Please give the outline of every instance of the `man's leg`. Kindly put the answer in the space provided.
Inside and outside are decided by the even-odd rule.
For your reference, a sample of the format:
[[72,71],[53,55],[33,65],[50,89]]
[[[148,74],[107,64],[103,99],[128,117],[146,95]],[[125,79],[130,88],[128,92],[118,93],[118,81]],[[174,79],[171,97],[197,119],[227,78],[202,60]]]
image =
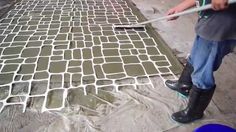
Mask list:
[[222,62],[224,56],[231,52],[231,44],[236,41],[235,40],[229,41],[229,40],[217,42],[213,41],[209,41],[204,39],[198,36],[197,43],[195,43],[192,49],[190,57],[190,62],[193,66],[194,68],[194,70],[191,76],[193,84],[199,88],[204,89],[210,89],[215,86],[215,81],[213,73],[219,68]]
[[[193,71],[193,67],[191,63],[190,64],[190,59],[188,58],[186,65],[185,65],[183,70],[178,80],[166,80],[165,82],[166,86],[172,90],[174,90],[181,94],[185,96],[188,96],[191,88],[192,86],[192,80],[191,75]],[[195,43],[197,42],[196,39],[197,40],[196,38],[194,44]]]
[[192,86],[192,82],[191,75],[193,71],[193,68],[191,64],[187,61],[187,62],[181,74],[179,79],[177,80],[166,80],[165,85],[166,83],[166,86],[173,90],[174,90],[180,93],[185,96],[188,96],[189,94],[189,92]]
[[205,40],[202,38],[198,36],[195,42],[191,52],[190,58],[190,62],[194,68],[194,70],[191,76],[192,78],[193,85],[191,91],[187,108],[181,111],[172,114],[172,119],[182,123],[188,123],[201,118],[203,117],[203,113],[206,108],[210,102],[214,92],[215,88],[215,82],[213,74],[214,71],[218,69],[221,63],[224,56],[230,52],[230,42],[232,41],[225,41],[217,42]]

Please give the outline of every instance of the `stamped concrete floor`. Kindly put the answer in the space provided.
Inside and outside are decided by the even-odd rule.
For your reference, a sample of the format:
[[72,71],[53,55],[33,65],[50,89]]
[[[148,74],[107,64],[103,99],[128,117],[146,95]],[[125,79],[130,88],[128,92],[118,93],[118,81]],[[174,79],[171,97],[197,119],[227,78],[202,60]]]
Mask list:
[[[119,88],[125,85],[130,85],[136,88],[140,85],[152,85],[149,76],[159,76],[164,80],[166,75],[174,75],[170,68],[171,64],[166,55],[158,47],[160,44],[147,34],[146,30],[117,30],[113,28],[113,24],[128,24],[137,23],[138,19],[133,13],[131,9],[124,0],[109,0],[105,1],[93,0],[85,0],[81,1],[69,0],[65,1],[59,0],[23,0],[18,3],[2,18],[0,26],[0,36],[1,46],[0,51],[1,55],[0,76],[1,93],[0,112],[8,105],[22,105],[24,113],[28,103],[32,100],[40,100],[41,111],[54,110],[59,110],[65,107],[65,101],[69,100],[69,104],[73,102],[67,98],[81,92],[86,96],[92,89],[97,95],[100,89],[112,89],[119,92]],[[147,81],[139,81],[144,78]],[[130,80],[128,83],[123,80]]]
[[[4,131],[108,131],[170,131],[174,128],[182,127],[182,125],[178,124],[170,119],[170,114],[186,105],[186,99],[182,99],[173,92],[165,88],[163,82],[167,79],[176,79],[174,73],[178,73],[180,69],[179,65],[168,51],[160,40],[155,35],[151,34],[148,27],[144,30],[114,30],[113,24],[128,24],[137,23],[140,18],[136,16],[138,12],[134,10],[129,1],[119,0],[23,0],[15,5],[1,20],[0,27],[0,39],[1,43],[0,48],[0,105],[0,129]],[[223,116],[215,109],[216,105],[212,104],[206,114],[207,118],[190,126],[189,130],[204,122],[208,122],[207,119],[225,123],[230,125],[234,124],[231,116],[225,116],[221,121],[212,117],[216,115]]]

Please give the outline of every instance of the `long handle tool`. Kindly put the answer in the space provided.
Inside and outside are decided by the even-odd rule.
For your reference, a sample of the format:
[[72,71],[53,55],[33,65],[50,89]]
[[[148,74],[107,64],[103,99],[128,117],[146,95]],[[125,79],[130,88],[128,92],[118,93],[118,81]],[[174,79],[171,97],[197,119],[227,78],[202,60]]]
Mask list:
[[[211,4],[206,4],[208,5],[203,6],[190,9],[189,9],[185,11],[181,12],[166,16],[157,18],[155,19],[150,20],[135,24],[131,25],[114,25],[114,29],[144,29],[145,26],[143,25],[150,23],[158,21],[165,20],[170,18],[177,17],[193,13],[201,11],[207,10],[212,8]],[[231,4],[236,3],[236,0],[229,0],[228,3],[229,4]]]

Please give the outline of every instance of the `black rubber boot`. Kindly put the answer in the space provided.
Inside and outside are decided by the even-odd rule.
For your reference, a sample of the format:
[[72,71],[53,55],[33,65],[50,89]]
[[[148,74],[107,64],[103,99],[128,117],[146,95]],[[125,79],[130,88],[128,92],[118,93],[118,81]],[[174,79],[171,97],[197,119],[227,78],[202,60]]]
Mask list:
[[198,119],[202,118],[204,114],[204,112],[211,100],[215,89],[215,87],[214,87],[209,90],[205,90],[198,88],[194,86],[193,86],[191,91],[187,108],[186,108],[183,110],[175,113],[171,116],[173,120],[174,120],[181,123],[189,123]]
[[193,71],[193,68],[191,64],[187,62],[187,63],[184,68],[179,79],[180,80],[168,80],[165,82],[166,86],[173,90],[174,90],[184,95],[184,96],[188,96],[189,94],[190,88],[191,90],[192,84],[191,75]]

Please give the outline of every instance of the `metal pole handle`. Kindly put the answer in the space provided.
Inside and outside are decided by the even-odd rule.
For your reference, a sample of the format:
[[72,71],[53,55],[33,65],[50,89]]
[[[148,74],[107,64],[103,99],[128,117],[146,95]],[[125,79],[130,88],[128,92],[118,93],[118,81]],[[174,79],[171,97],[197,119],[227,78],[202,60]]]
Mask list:
[[[157,21],[163,20],[175,17],[177,17],[193,13],[201,11],[207,10],[212,8],[211,4],[207,4],[207,5],[196,8],[189,9],[185,11],[170,15],[154,19],[146,21],[136,24],[130,26],[130,27],[134,27],[138,26],[143,25]],[[229,0],[228,3],[229,4],[231,4],[236,3],[236,0]]]

